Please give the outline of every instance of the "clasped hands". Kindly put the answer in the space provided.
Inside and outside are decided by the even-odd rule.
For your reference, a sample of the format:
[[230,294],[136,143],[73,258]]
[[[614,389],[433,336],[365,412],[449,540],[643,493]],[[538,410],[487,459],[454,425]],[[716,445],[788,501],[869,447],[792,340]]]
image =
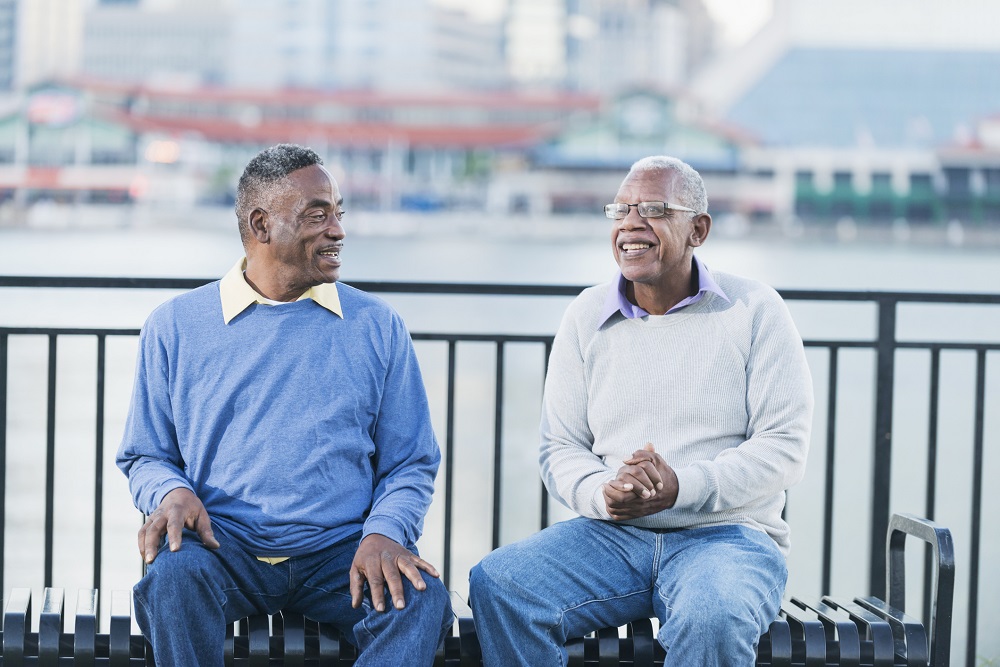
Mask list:
[[[350,589],[353,608],[359,608],[363,602],[364,584],[368,582],[372,603],[376,610],[385,612],[385,589],[387,588],[396,608],[401,609],[405,607],[402,579],[404,575],[418,591],[426,590],[420,570],[438,579],[439,573],[432,565],[390,538],[373,532],[361,541],[350,568]],[[201,500],[190,489],[179,487],[166,494],[157,509],[148,517],[138,533],[138,549],[147,565],[155,560],[162,539],[166,534],[170,552],[181,549],[183,527],[195,531],[203,544],[210,549],[218,549],[220,545],[213,533],[209,516]]]
[[651,443],[647,443],[643,448],[634,452],[630,458],[624,461],[615,478],[603,486],[603,493],[607,509],[613,520],[633,519],[651,515],[673,506],[677,498],[678,484],[675,472],[655,450]]

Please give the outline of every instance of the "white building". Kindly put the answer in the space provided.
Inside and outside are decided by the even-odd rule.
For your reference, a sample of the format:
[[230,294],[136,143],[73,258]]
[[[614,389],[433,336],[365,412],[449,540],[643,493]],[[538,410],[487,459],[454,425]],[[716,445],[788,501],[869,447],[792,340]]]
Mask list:
[[17,26],[18,36],[16,85],[24,87],[48,80],[65,78],[73,75],[78,71],[82,55],[83,21],[86,0],[32,0],[28,2],[22,1],[18,7]]
[[81,75],[112,81],[170,83],[176,85],[213,84],[256,89],[302,88],[413,91],[497,88],[505,82],[502,57],[500,24],[472,20],[466,13],[441,8],[427,0],[146,0],[124,5],[113,4],[92,6],[86,14]]
[[711,49],[713,27],[701,0],[571,0],[568,21],[567,61],[567,84],[573,89],[591,92],[614,92],[644,86],[659,90],[679,89],[687,83],[693,71],[700,66]]

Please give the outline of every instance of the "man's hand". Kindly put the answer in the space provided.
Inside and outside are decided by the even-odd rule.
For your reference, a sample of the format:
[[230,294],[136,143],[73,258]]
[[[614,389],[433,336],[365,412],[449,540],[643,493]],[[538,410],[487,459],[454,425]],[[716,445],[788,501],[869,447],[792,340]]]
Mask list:
[[417,590],[425,590],[426,586],[420,573],[421,570],[436,578],[440,575],[433,566],[388,537],[374,533],[365,537],[361,542],[354,558],[350,571],[350,587],[352,599],[352,607],[357,608],[362,604],[364,583],[368,582],[373,605],[380,612],[385,611],[385,587],[388,586],[390,595],[397,609],[403,609],[405,604],[401,574],[405,576]]
[[209,516],[201,500],[188,488],[180,487],[168,492],[155,511],[148,517],[138,533],[138,549],[146,564],[154,562],[163,534],[167,535],[170,551],[176,551],[180,549],[182,541],[182,529],[186,527],[195,531],[206,547],[216,549],[220,546],[213,533]]
[[603,486],[603,494],[608,512],[614,520],[633,519],[651,515],[673,506],[676,500],[678,489],[677,477],[673,470],[655,450],[651,443],[647,443],[644,448],[633,453],[631,457],[625,461],[616,478]]

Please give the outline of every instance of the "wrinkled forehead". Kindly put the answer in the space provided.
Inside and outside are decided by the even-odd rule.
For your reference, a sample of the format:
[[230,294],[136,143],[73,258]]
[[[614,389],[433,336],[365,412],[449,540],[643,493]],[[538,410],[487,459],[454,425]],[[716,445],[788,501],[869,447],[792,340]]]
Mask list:
[[637,203],[641,201],[670,201],[674,189],[673,187],[675,175],[672,171],[661,169],[643,169],[630,171],[621,184],[616,197],[616,201],[631,203]]
[[311,165],[290,173],[284,181],[286,186],[296,197],[308,200],[321,200],[336,204],[341,203],[342,199],[338,184],[330,172],[321,165]]

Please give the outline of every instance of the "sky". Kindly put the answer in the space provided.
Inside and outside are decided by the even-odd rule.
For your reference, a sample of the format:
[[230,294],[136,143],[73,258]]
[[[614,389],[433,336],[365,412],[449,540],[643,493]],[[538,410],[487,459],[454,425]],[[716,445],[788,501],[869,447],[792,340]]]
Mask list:
[[[770,14],[773,0],[703,0],[712,17],[722,25],[722,41],[729,46],[741,43],[753,35]],[[438,5],[462,8],[472,15],[486,19],[497,17],[507,0],[434,0]]]
[[721,39],[727,44],[732,45],[741,43],[753,35],[768,18],[772,9],[773,0],[702,0],[709,12],[722,27]]

